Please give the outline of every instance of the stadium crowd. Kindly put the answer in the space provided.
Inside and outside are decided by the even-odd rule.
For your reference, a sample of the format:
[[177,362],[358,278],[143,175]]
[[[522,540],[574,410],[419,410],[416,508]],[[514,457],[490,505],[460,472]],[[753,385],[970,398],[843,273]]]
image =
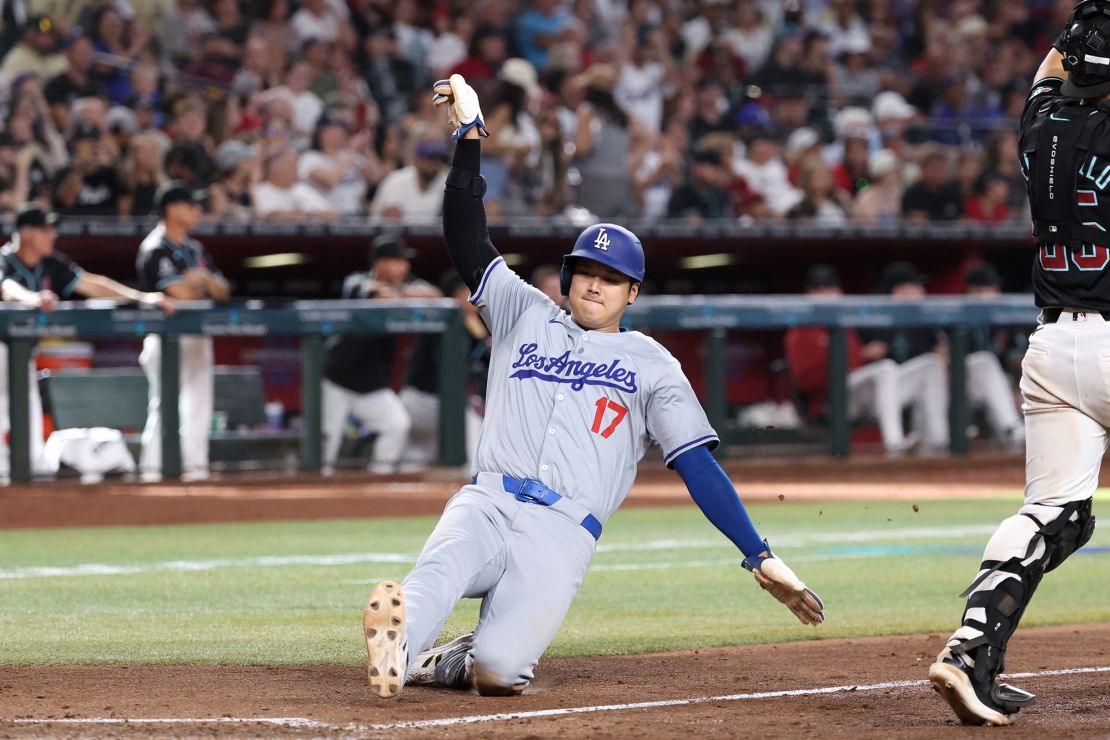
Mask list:
[[208,190],[206,212],[211,219],[327,219],[368,215],[391,221],[437,218],[449,154],[442,117],[432,105],[431,82],[459,72],[479,89],[491,138],[483,147],[489,217],[552,216],[767,220],[810,219],[829,224],[966,219],[988,223],[1028,217],[1013,125],[1024,101],[1032,71],[1074,3],[1067,0],[463,0],[3,0],[0,20],[0,212],[10,214],[27,200],[69,214],[146,216],[158,187],[171,177]]

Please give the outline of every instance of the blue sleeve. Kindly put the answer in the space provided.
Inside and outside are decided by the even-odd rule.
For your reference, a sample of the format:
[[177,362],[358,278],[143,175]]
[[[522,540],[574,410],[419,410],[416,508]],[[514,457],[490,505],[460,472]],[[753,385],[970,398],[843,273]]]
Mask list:
[[674,467],[684,481],[691,496],[708,520],[715,526],[749,558],[767,549],[766,543],[759,535],[739,496],[732,483],[705,445],[700,445],[679,455],[674,462]]

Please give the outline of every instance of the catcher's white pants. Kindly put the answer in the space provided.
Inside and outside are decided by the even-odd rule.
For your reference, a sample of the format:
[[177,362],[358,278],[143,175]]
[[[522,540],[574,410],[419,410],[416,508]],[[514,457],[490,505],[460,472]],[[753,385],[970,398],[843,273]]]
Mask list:
[[534,667],[554,637],[593,559],[596,541],[579,523],[548,507],[519,502],[508,492],[477,485],[466,485],[449,502],[411,572],[403,580],[410,662],[420,653],[432,647],[456,603],[462,598],[483,598],[468,663],[473,675],[487,687],[521,690],[532,680]]
[[[41,398],[36,377],[35,359],[29,362],[30,432],[31,471],[39,474],[45,470],[43,454],[44,447],[43,434],[43,416]],[[0,341],[0,478],[8,478],[10,474],[10,451],[7,441],[7,436],[10,431],[10,396],[8,382],[8,345]]]
[[924,448],[938,450],[946,448],[949,443],[947,369],[944,359],[935,353],[926,353],[900,364],[888,359],[878,361],[853,370],[848,375],[848,411],[851,418],[870,416],[878,421],[885,450],[898,451],[905,448],[906,440],[902,420],[902,409],[908,406],[912,408],[912,422]]
[[324,463],[327,468],[333,467],[340,449],[344,424],[348,415],[353,415],[363,425],[377,433],[370,464],[367,468],[372,472],[386,474],[394,472],[405,446],[411,424],[409,415],[397,394],[390,387],[364,394],[355,392],[324,379],[322,385],[322,429],[324,436]]
[[[406,386],[401,391],[399,396],[411,419],[408,441],[401,455],[400,464],[402,470],[418,470],[431,466],[437,461],[439,452],[440,401],[437,395]],[[465,415],[467,470],[474,459],[479,434],[483,417],[468,403]]]
[[[179,340],[180,371],[178,407],[179,411],[182,473],[188,475],[203,476],[207,474],[209,461],[209,438],[212,422],[214,397],[213,346],[211,338],[196,336],[181,336]],[[145,338],[139,361],[148,381],[148,409],[146,423],[141,439],[140,471],[146,474],[160,474],[162,465],[162,431],[160,370],[161,336],[150,335]]]
[[1107,429],[1110,425],[1110,325],[1097,313],[1080,313],[1075,321],[1070,312],[1064,312],[1058,322],[1041,326],[1032,334],[1022,365],[1021,388],[1026,431],[1026,504],[1058,505],[1091,497],[1095,491],[1102,459],[1107,447]]

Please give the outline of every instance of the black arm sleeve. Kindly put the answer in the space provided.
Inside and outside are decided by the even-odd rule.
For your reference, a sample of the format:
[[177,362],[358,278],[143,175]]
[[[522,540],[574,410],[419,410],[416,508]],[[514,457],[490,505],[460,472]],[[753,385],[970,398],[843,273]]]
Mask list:
[[480,174],[480,141],[463,139],[457,142],[451,170],[448,175],[443,204],[443,223],[444,239],[451,261],[460,276],[472,292],[476,291],[487,268],[499,255],[490,239],[482,197],[485,191],[485,183]]

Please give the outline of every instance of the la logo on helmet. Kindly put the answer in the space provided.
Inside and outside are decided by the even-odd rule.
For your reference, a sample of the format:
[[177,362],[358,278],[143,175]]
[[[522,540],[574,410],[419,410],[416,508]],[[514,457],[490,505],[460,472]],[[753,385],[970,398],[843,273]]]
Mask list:
[[607,252],[610,244],[610,240],[605,229],[601,228],[593,243],[593,247]]

